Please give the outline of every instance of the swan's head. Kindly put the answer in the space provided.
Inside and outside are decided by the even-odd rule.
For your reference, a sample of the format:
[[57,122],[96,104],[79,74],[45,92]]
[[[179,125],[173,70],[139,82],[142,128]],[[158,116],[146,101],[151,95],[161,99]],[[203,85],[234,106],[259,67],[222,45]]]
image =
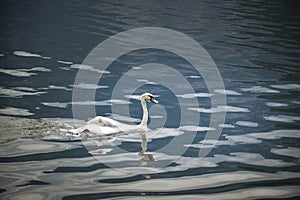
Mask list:
[[155,103],[159,103],[158,102],[155,98],[154,95],[153,95],[149,93],[145,93],[141,95],[141,100],[148,101]]

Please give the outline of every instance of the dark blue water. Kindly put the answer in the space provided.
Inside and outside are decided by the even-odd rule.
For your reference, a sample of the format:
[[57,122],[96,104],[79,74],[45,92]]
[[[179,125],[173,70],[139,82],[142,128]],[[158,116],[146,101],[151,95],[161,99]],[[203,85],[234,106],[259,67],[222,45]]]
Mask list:
[[[299,199],[300,118],[299,113],[300,95],[300,20],[299,7],[295,1],[171,1],[112,1],[25,1],[3,0],[0,7],[1,22],[0,35],[0,114],[33,118],[73,118],[72,105],[79,105],[88,110],[90,105],[94,105],[96,114],[138,124],[142,114],[139,101],[124,95],[119,99],[112,99],[117,81],[127,72],[136,68],[134,79],[141,85],[129,96],[149,92],[158,95],[159,105],[149,105],[151,119],[148,126],[153,129],[162,128],[158,135],[122,135],[73,141],[47,140],[17,140],[1,144],[0,158],[1,172],[0,196],[5,199],[139,199],[143,198],[180,199]],[[98,44],[120,32],[140,27],[160,27],[178,31],[192,38],[203,46],[218,67],[226,90],[208,90],[205,79],[185,59],[160,49],[140,49],[121,56],[112,63],[96,85],[91,85],[88,80],[81,85],[75,85],[79,65]],[[200,98],[183,93],[177,94],[171,89],[152,80],[143,80],[143,71],[138,67],[148,63],[159,63],[171,67],[183,75],[197,93],[203,94]],[[223,109],[212,106],[211,96],[226,93],[227,107],[225,122],[217,125],[223,129],[216,145],[205,157],[199,156],[199,150],[212,147],[213,141],[204,140],[213,113],[224,113]],[[182,115],[180,106],[192,107],[188,104],[180,105],[180,99],[195,99],[199,104],[198,111],[190,109],[191,114],[200,116],[200,122],[194,126],[180,123]],[[78,86],[83,92],[97,88],[93,102],[73,102],[72,93]],[[125,116],[113,111],[113,105],[118,108],[129,107],[129,114]],[[88,75],[97,74],[96,68],[84,69]],[[160,151],[164,146],[169,146],[172,150]],[[162,76],[169,75],[161,71]],[[171,141],[182,141],[175,144]]]

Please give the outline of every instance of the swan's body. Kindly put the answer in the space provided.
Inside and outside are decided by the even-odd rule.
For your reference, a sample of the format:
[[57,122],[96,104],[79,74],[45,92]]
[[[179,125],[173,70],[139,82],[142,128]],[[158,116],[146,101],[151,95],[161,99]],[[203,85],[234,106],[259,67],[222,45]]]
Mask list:
[[68,130],[72,133],[74,133],[78,134],[87,130],[88,131],[95,134],[100,135],[107,135],[119,133],[123,132],[127,132],[127,133],[131,132],[144,131],[142,132],[148,131],[147,125],[148,119],[148,112],[146,102],[150,101],[154,103],[158,103],[155,99],[153,95],[149,93],[144,93],[141,97],[141,103],[143,111],[143,115],[141,123],[138,125],[130,125],[122,123],[107,117],[97,116],[87,122],[87,124],[80,127],[76,129]]

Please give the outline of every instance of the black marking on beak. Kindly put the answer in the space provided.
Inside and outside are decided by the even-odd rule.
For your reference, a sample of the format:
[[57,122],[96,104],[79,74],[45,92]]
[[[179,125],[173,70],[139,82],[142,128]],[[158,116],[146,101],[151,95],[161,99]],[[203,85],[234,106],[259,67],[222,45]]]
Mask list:
[[158,103],[154,97],[149,95],[150,99],[150,101],[154,103]]

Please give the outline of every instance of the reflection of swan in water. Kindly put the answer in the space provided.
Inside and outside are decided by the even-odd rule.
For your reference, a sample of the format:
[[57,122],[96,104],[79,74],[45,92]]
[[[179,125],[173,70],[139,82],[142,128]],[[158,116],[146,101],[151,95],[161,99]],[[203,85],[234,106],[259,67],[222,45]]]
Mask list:
[[140,158],[140,162],[141,166],[143,166],[147,165],[147,161],[154,161],[154,159],[153,154],[149,153],[146,153],[147,149],[147,138],[145,133],[141,133],[141,137],[142,141],[141,142],[141,146],[142,150],[139,153]]
[[98,116],[94,118],[87,122],[87,124],[80,127],[76,129],[73,129],[69,130],[69,132],[77,134],[87,131],[93,133],[101,135],[105,135],[124,132],[149,131],[148,130],[147,126],[148,116],[148,112],[146,104],[147,100],[154,103],[158,103],[155,99],[153,95],[149,93],[145,93],[141,95],[141,102],[143,111],[143,115],[141,123],[138,125],[130,125],[118,122],[118,121],[111,119],[107,117]]

